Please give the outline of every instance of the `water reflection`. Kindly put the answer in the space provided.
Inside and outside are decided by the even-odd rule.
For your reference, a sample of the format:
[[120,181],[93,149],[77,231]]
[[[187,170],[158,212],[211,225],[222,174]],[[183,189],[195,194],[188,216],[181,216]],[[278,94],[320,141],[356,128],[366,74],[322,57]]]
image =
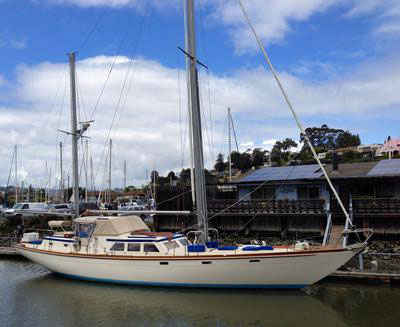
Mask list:
[[[6,317],[7,326],[37,325],[42,326],[85,326],[89,325],[104,326],[287,326],[377,326],[371,314],[382,301],[382,288],[353,287],[348,285],[322,284],[310,288],[304,291],[232,290],[155,288],[102,284],[69,280],[50,273],[39,266],[25,261],[0,260],[0,275],[2,279],[0,286],[0,315]],[[391,294],[390,290],[383,289],[386,297],[389,293],[389,301],[398,301],[400,297],[398,288]],[[393,315],[397,313],[388,308],[387,312]]]

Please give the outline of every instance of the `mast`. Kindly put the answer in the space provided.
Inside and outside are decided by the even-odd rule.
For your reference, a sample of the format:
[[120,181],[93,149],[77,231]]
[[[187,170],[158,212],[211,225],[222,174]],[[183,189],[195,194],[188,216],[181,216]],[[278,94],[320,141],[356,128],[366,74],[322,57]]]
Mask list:
[[155,164],[153,164],[153,200],[156,201],[156,175]]
[[124,160],[124,173],[123,188],[123,192],[125,192],[126,186],[126,177],[127,173],[126,166],[126,160]]
[[51,184],[51,180],[52,170],[50,166],[49,170],[49,174],[48,185],[48,198],[50,202],[50,198]]
[[47,161],[45,161],[45,195],[44,193],[45,197],[45,201],[43,202],[48,202],[48,185],[47,181],[48,177],[48,172]]
[[88,200],[88,141],[86,138],[85,160],[85,181],[86,185],[85,196],[85,201],[87,204]]
[[109,148],[109,201],[110,205],[112,201],[111,184],[112,180],[111,182],[112,174],[111,176],[112,162],[112,139],[110,139]]
[[75,218],[79,217],[79,189],[78,152],[78,147],[77,143],[78,139],[77,120],[76,105],[76,98],[75,75],[75,51],[68,54],[69,58],[70,74],[71,112],[71,128],[72,144],[73,176],[73,192],[74,198]]
[[228,108],[228,121],[229,129],[228,127],[229,133],[228,141],[229,145],[228,163],[229,167],[229,181],[233,180],[232,179],[232,175],[231,152],[231,119],[230,108]]
[[203,145],[202,139],[201,120],[199,97],[199,91],[197,65],[196,54],[195,26],[194,5],[194,0],[187,0],[187,41],[189,57],[189,66],[190,94],[192,117],[193,149],[195,188],[195,200],[197,217],[199,230],[204,231],[205,239],[201,240],[204,244],[208,239],[207,216],[206,193],[204,170]]
[[60,199],[63,204],[64,201],[64,174],[62,164],[62,142],[60,142]]
[[15,145],[15,176],[15,204],[18,203],[18,175],[17,154],[17,145]]
[[90,176],[91,184],[91,189],[92,193],[94,191],[94,187],[93,172],[93,164],[92,155],[90,158],[90,172],[91,178]]
[[[193,206],[196,202],[194,184],[195,186],[194,167],[193,143],[193,136],[192,127],[193,117],[191,101],[191,93],[189,85],[190,85],[190,63],[189,58],[187,55],[185,58],[186,70],[187,92],[187,103],[188,117],[189,135],[190,171],[191,187],[191,191]],[[185,0],[184,2],[184,19],[185,29],[184,27],[185,33],[185,49],[186,53],[189,53],[188,33],[187,22],[188,24],[187,17],[187,5]]]

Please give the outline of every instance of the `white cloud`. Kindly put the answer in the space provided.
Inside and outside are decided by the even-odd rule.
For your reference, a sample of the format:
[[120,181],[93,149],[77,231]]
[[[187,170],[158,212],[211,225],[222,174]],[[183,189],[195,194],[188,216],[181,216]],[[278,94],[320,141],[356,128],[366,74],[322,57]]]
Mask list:
[[[140,58],[135,60],[132,73],[128,81],[115,122],[115,128],[111,134],[114,141],[114,186],[122,185],[122,168],[124,158],[128,161],[128,183],[142,184],[144,180],[146,169],[151,170],[154,163],[161,174],[181,169],[178,77],[176,69],[166,67],[155,61]],[[69,130],[69,91],[68,70],[66,64],[48,62],[31,66],[20,66],[17,70],[17,83],[8,82],[5,102],[0,108],[0,138],[8,142],[0,148],[0,155],[6,162],[11,161],[13,145],[19,143],[20,164],[27,172],[26,183],[44,183],[44,173],[45,160],[50,164],[54,177],[58,169],[55,164],[59,141],[65,141],[65,168],[70,171],[70,137],[55,131],[59,129]],[[312,119],[313,124],[329,123],[329,119],[333,117],[353,126],[352,132],[357,133],[358,120],[369,119],[372,123],[375,117],[391,117],[396,114],[400,103],[400,63],[397,58],[388,58],[380,62],[371,62],[354,70],[351,75],[327,80],[318,84],[305,81],[286,72],[279,73],[293,103],[302,120],[306,122]],[[215,122],[213,129],[215,155],[220,148],[226,148],[227,135],[223,133],[223,123],[226,118],[226,108],[231,106],[235,121],[235,128],[241,148],[272,146],[273,141],[289,137],[298,139],[299,133],[271,76],[263,67],[250,70],[241,69],[230,76],[221,76],[210,74],[212,89],[212,109]],[[127,58],[119,57],[110,78],[88,134],[91,138],[91,146],[95,169],[98,166],[129,62]],[[97,100],[113,59],[105,55],[78,61],[77,66],[81,114],[80,120],[88,119]],[[210,156],[211,150],[205,133],[203,138],[205,145],[205,155],[209,168],[215,159]],[[3,185],[7,177],[9,166],[5,164],[0,167],[0,177]],[[181,106],[186,107],[184,79],[181,78]],[[104,161],[98,173],[98,185],[102,178],[104,170]],[[184,162],[188,162],[187,137],[183,141],[186,145]],[[182,117],[184,122],[187,115],[183,112]],[[182,130],[187,130],[183,122]],[[201,93],[207,95],[204,88]],[[203,99],[203,103],[208,103],[207,99]]]
[[[86,8],[91,7],[110,7],[114,8],[125,7],[135,7],[139,9],[143,9],[146,5],[147,2],[140,0],[46,0],[48,3],[56,5],[65,4],[75,5]],[[176,7],[180,4],[179,0],[167,0],[169,1],[161,0],[150,0],[148,3],[157,8],[161,8]],[[36,1],[38,0],[31,0]]]
[[0,48],[2,48],[23,49],[27,47],[27,43],[26,39],[22,38],[23,39],[13,37],[11,34],[6,31],[0,33]]
[[[341,6],[345,17],[354,18],[367,15],[376,25],[373,31],[376,35],[389,34],[399,34],[400,30],[400,2],[396,0],[267,0],[242,0],[244,6],[255,28],[263,42],[268,44],[282,42],[288,34],[293,33],[293,24],[307,21],[314,15],[325,12],[336,6]],[[237,54],[257,50],[257,45],[245,20],[237,0],[204,0],[196,5],[202,5],[208,8],[208,15],[213,18],[214,23],[224,25],[234,44]],[[134,7],[138,10],[142,10],[147,3],[139,0],[45,0],[49,3],[56,5],[67,4],[85,7],[110,7],[114,8],[125,7]],[[166,8],[174,8],[177,15],[181,15],[181,0],[150,0],[151,6],[160,9],[164,12]]]
[[[267,2],[262,0],[244,0],[243,4],[253,24],[261,39],[268,43],[272,43],[281,42],[291,30],[291,23],[305,21],[314,14],[323,12],[335,4],[339,3],[341,0],[271,0]],[[215,19],[228,26],[230,35],[233,39],[236,48],[238,52],[243,52],[257,49],[257,45],[245,20],[241,9],[236,0],[209,0],[208,2],[216,7],[214,14]]]
[[248,141],[250,142],[245,142],[240,144],[241,147],[245,148],[249,148],[254,146],[256,144],[252,141]]
[[352,0],[353,4],[346,17],[372,16],[374,18],[376,26],[373,32],[377,35],[400,35],[400,2],[397,0]]

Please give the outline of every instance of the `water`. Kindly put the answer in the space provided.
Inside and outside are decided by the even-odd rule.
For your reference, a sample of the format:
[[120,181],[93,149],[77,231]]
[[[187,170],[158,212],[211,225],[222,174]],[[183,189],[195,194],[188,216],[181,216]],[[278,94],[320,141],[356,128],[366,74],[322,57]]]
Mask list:
[[291,326],[323,327],[358,326],[400,326],[400,288],[380,286],[365,286],[322,282],[303,291],[236,290],[183,289],[119,286],[70,280],[60,277],[33,263],[20,259],[11,259],[0,258],[0,327],[15,326],[169,326],[268,326],[272,327]]

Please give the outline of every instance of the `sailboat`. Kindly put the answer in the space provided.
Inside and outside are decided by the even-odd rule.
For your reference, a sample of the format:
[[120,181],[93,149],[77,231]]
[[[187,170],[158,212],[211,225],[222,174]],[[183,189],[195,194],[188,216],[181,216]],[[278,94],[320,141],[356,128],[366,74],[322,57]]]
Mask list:
[[[171,233],[151,232],[147,226],[137,215],[130,216],[108,217],[102,216],[76,217],[73,221],[73,232],[63,231],[42,238],[36,233],[25,233],[17,249],[20,254],[54,272],[70,278],[94,281],[126,284],[183,287],[271,288],[302,288],[318,281],[330,274],[366,248],[366,242],[349,245],[345,242],[341,245],[310,246],[307,242],[299,242],[292,246],[265,246],[247,245],[221,246],[211,239],[212,229],[208,228],[208,222],[205,189],[204,167],[198,83],[195,34],[194,29],[194,0],[185,0],[187,48],[185,52],[187,59],[190,107],[193,145],[195,213],[198,219],[198,231]],[[74,106],[74,55],[70,53],[72,111]],[[78,135],[76,124],[72,123],[72,137],[74,142]],[[348,232],[352,223],[344,208]],[[77,156],[75,152],[73,165],[77,173]],[[75,173],[75,189],[79,183]],[[193,243],[188,239],[191,233],[194,237]],[[75,204],[80,200],[75,192]],[[333,188],[338,201],[342,205],[340,200]],[[167,212],[174,215],[180,212]]]

